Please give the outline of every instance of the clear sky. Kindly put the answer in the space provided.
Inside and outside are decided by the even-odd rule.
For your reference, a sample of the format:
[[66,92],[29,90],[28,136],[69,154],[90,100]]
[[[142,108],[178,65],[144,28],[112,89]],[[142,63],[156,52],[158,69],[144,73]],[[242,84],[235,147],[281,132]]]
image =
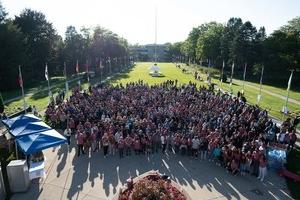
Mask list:
[[300,0],[152,0],[54,0],[0,0],[8,13],[10,17],[17,15],[25,8],[29,8],[43,12],[46,16],[48,21],[52,22],[59,34],[63,36],[68,25],[74,25],[78,30],[82,26],[90,27],[99,25],[109,29],[128,40],[131,44],[140,43],[138,44],[154,43],[155,37],[155,7],[157,7],[158,13],[157,38],[157,43],[173,42],[185,40],[192,28],[206,22],[215,21],[222,23],[226,23],[230,17],[241,17],[243,21],[250,20],[256,27],[265,26],[268,34],[287,23],[288,20],[300,15]]

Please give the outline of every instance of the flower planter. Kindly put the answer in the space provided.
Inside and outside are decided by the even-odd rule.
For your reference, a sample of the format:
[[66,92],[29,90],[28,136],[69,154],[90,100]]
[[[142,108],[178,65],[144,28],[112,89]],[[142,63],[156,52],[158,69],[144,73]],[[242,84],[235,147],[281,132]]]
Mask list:
[[157,172],[152,170],[141,175],[133,179],[128,179],[127,185],[121,188],[118,193],[114,196],[113,200],[141,200],[139,199],[148,200],[191,200],[187,193],[175,182],[171,180],[168,176],[162,175]]

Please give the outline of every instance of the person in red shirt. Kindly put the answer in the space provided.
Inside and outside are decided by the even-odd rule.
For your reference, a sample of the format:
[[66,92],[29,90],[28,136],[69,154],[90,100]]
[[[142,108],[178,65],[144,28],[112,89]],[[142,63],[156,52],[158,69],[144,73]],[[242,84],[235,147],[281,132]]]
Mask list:
[[78,131],[76,136],[78,149],[77,156],[80,156],[80,153],[85,154],[84,149],[83,151],[84,139],[84,134],[80,131]]

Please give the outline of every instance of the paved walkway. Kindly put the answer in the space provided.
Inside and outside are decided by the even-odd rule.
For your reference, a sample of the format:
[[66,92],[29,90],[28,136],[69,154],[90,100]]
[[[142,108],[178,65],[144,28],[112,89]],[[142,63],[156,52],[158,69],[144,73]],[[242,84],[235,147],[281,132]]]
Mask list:
[[12,196],[11,200],[22,200],[27,199],[33,200],[37,199],[50,200],[74,199],[87,200],[104,200],[111,199],[116,193],[129,176],[129,171],[133,176],[152,170],[158,170],[162,173],[166,173],[189,193],[193,200],[209,200],[216,199],[220,200],[229,199],[253,199],[260,200],[291,199],[284,179],[271,172],[267,178],[263,183],[251,176],[233,176],[227,173],[224,169],[206,161],[194,160],[185,156],[175,155],[164,155],[160,153],[148,156],[133,156],[120,159],[116,156],[111,156],[105,159],[101,151],[92,154],[88,157],[87,155],[76,157],[74,144],[72,144],[70,149],[65,145],[52,149],[45,150],[45,154],[47,158],[46,165],[47,175],[45,179],[33,181],[29,191],[26,193],[20,193]]

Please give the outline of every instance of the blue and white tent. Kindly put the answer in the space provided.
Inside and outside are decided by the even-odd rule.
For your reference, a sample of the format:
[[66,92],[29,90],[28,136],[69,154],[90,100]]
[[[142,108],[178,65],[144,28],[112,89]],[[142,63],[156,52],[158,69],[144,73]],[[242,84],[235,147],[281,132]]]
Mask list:
[[66,143],[66,138],[59,133],[55,130],[53,129],[52,129],[44,131],[38,132],[32,134],[26,135],[19,137],[16,139],[17,143],[21,149],[24,153],[24,154],[28,155],[42,150],[62,144]]
[[42,120],[35,116],[30,114],[26,114],[10,119],[2,120],[4,124],[8,126],[10,132],[15,138],[16,142],[22,151],[27,155],[55,146],[66,143],[66,138],[46,124]]
[[30,114],[25,114],[13,118],[2,120],[3,123],[8,126],[10,130],[12,130],[16,128],[24,126],[26,124],[34,122],[38,122],[42,121],[42,120],[34,115]]

